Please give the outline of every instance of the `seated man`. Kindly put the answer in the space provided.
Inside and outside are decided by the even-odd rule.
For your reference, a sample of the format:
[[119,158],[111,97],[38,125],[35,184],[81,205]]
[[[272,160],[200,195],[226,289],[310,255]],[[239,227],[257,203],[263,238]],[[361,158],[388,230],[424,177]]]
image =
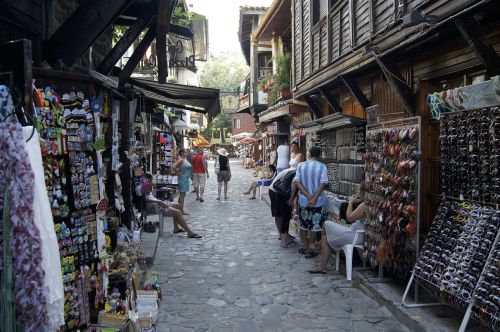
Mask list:
[[142,184],[141,190],[143,195],[145,199],[145,203],[149,203],[158,204],[160,207],[160,213],[166,216],[172,216],[174,224],[174,228],[173,233],[177,233],[181,232],[186,231],[189,238],[202,238],[202,236],[195,233],[189,228],[180,210],[180,207],[178,203],[174,202],[163,201],[156,198],[152,193],[152,189],[153,175],[150,173],[146,173],[145,178],[146,180],[144,184]]
[[269,186],[272,182],[274,178],[276,175],[276,168],[274,165],[270,165],[267,173],[265,177],[260,180],[256,181],[253,181],[248,191],[244,192],[245,195],[249,195],[252,190],[252,197],[249,199],[256,199],[256,191],[257,187],[261,186]]

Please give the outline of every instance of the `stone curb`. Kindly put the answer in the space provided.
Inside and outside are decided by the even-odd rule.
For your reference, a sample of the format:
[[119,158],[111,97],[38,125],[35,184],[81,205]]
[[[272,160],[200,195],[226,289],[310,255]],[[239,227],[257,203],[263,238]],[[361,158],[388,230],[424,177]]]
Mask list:
[[388,300],[374,288],[372,284],[368,281],[366,277],[360,273],[353,271],[353,285],[358,288],[364,293],[371,298],[381,305],[387,308],[392,315],[401,323],[406,327],[412,331],[426,331],[426,327],[422,325],[419,321],[412,317],[409,313],[405,312],[405,309],[401,305],[401,303],[396,303]]

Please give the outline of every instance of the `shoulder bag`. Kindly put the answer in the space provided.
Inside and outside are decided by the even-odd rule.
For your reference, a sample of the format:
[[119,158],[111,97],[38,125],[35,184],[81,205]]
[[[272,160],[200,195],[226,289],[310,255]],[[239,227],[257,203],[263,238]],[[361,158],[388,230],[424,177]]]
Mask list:
[[274,190],[281,195],[287,197],[285,198],[290,198],[291,194],[291,186],[296,172],[294,171],[290,171],[282,177],[277,179],[274,183],[273,186]]

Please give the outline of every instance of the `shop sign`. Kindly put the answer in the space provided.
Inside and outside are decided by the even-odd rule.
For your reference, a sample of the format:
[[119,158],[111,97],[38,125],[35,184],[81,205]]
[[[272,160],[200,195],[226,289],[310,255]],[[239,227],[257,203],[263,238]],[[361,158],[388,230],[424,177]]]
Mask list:
[[278,126],[276,121],[272,122],[267,124],[267,130],[268,134],[277,134],[278,132]]
[[184,49],[181,41],[179,40],[178,39],[176,45],[169,45],[168,47],[168,51],[170,54],[169,67],[172,68],[191,68],[195,67],[195,55],[186,56],[185,59],[178,59],[178,55],[183,53]]

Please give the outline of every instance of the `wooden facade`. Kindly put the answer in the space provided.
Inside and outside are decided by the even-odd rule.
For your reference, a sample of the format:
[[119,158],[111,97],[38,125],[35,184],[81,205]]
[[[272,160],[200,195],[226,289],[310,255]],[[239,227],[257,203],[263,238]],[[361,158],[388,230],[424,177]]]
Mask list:
[[[366,119],[363,103],[378,105],[378,113],[382,122],[414,115],[422,116],[422,224],[425,229],[432,221],[441,197],[439,191],[440,158],[439,145],[439,121],[431,120],[426,99],[429,93],[471,84],[472,78],[479,75],[491,76],[500,74],[495,64],[500,62],[500,2],[475,0],[336,0],[293,0],[292,11],[294,56],[293,61],[293,90],[295,98],[308,98],[322,94],[323,115],[340,112]],[[481,28],[478,32],[473,25],[468,28],[477,33],[479,41],[467,38],[458,30],[458,20],[463,18],[475,20]],[[421,10],[434,21],[403,27],[403,18],[413,10]],[[322,1],[328,9],[317,18],[312,13],[322,12]],[[335,111],[326,96],[335,101],[340,107]],[[488,63],[488,56],[494,59]]]

